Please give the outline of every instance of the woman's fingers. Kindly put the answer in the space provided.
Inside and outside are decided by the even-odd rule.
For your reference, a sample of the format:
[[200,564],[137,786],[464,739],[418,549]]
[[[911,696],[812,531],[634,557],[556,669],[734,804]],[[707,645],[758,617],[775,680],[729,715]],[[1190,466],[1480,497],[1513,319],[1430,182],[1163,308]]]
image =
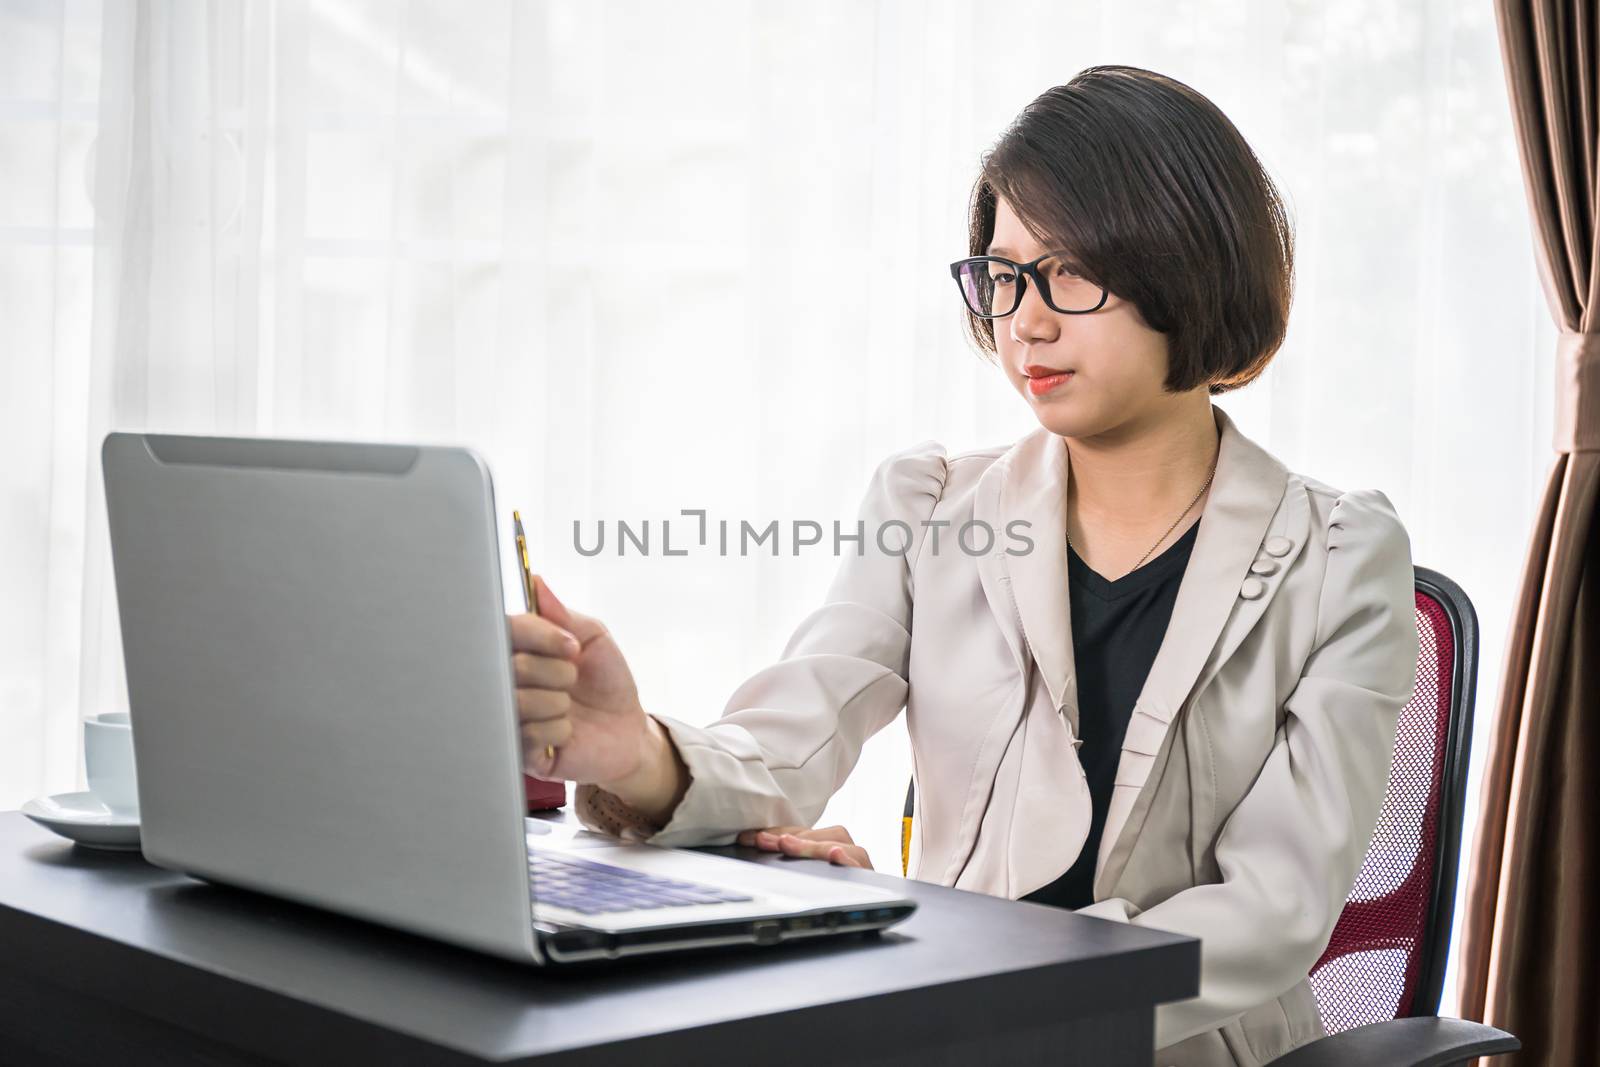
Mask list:
[[559,748],[572,737],[572,724],[570,719],[564,716],[559,718],[543,721],[524,721],[521,725],[520,730],[525,753],[537,753],[542,759],[546,744]]
[[548,617],[557,625],[567,625],[571,620],[571,612],[549,587],[541,575],[534,575],[533,582],[535,593],[536,610],[540,616]]
[[523,725],[566,717],[571,707],[571,697],[566,691],[540,688],[516,688],[515,693],[519,718]]
[[736,841],[740,844],[753,846],[757,844],[756,838],[758,834],[772,837],[784,833],[793,833],[798,834],[809,832],[810,828],[798,826],[775,826],[758,829],[751,829],[743,831],[737,835]]
[[512,647],[515,651],[562,658],[575,657],[581,650],[580,642],[573,634],[552,621],[532,613],[509,616]]
[[833,841],[809,839],[792,834],[783,834],[776,838],[778,851],[794,857],[822,859],[838,865],[870,868],[871,864],[864,849],[858,846],[841,844]]
[[580,645],[586,645],[594,638],[607,632],[605,626],[596,618],[568,608],[549,588],[541,576],[535,575],[536,614],[572,635]]
[[846,828],[837,825],[823,828],[814,828],[798,826],[777,826],[760,829],[752,829],[741,832],[736,839],[739,844],[754,845],[757,834],[766,834],[774,836],[785,834],[792,834],[801,838],[837,842],[844,844],[854,844],[853,839]]
[[869,870],[873,869],[870,859],[865,850],[858,846],[851,846],[835,845],[828,856],[829,862],[843,866],[853,866]]
[[578,668],[571,660],[516,651],[512,656],[516,686],[525,687],[566,690],[575,684],[578,678]]
[[[549,724],[535,724],[521,728],[524,772],[545,780],[560,780],[560,774],[556,765],[562,761],[565,750],[556,746],[555,738],[565,735],[570,738],[570,721],[565,719]],[[545,741],[542,736],[549,736],[551,740]]]
[[770,851],[779,851],[792,856],[827,860],[838,865],[873,868],[866,850],[854,844],[847,830],[841,826],[810,828],[794,826],[779,826],[762,829],[746,830],[736,836],[738,844],[750,845]]
[[794,833],[798,836],[820,841],[832,841],[847,845],[854,845],[853,839],[847,830],[842,826],[836,825],[831,827],[817,828],[797,832],[792,830],[786,832]]

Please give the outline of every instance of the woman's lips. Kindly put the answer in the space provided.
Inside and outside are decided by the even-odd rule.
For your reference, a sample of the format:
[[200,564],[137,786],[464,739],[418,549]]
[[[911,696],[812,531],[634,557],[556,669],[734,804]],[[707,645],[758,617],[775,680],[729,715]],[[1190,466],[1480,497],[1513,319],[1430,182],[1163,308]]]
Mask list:
[[1035,376],[1030,374],[1028,378],[1028,389],[1032,395],[1039,396],[1065,383],[1074,375],[1074,371],[1067,371],[1044,374]]

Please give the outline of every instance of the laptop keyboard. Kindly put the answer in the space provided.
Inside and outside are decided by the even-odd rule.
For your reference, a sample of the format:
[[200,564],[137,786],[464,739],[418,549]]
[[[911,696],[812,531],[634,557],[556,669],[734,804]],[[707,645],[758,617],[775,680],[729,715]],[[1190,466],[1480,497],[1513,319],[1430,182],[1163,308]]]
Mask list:
[[584,914],[591,914],[751,900],[751,896],[707,885],[672,879],[562,854],[531,850],[529,859],[534,898],[541,903],[558,906]]

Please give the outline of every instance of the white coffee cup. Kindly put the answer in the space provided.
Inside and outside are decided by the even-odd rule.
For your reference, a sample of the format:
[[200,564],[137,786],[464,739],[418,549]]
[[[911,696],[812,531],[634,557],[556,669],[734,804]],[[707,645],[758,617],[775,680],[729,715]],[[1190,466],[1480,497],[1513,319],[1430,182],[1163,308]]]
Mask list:
[[114,814],[137,817],[139,808],[130,714],[123,712],[112,712],[93,717],[84,722],[84,748],[87,779],[90,792]]

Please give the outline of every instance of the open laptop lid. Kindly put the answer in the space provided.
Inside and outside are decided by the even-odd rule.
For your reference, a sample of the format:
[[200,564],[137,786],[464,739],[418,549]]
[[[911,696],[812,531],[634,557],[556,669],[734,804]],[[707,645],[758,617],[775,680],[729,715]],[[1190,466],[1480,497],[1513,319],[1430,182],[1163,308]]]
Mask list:
[[520,755],[491,480],[483,461],[467,449],[113,433],[103,445],[104,474],[139,778],[143,851],[155,864],[337,910],[513,958],[539,956],[531,924]]

